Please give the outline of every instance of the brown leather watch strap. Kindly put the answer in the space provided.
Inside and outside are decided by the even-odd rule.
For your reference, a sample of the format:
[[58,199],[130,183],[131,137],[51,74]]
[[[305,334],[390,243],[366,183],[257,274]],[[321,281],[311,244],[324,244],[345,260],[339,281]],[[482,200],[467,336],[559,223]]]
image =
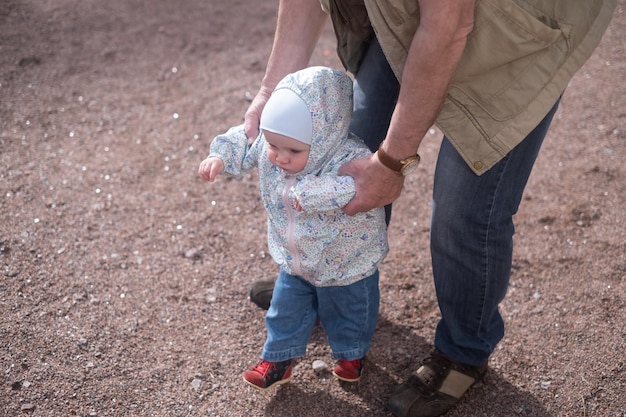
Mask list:
[[400,161],[396,160],[390,156],[380,147],[377,152],[378,158],[382,164],[391,170],[399,174],[402,174],[403,165]]

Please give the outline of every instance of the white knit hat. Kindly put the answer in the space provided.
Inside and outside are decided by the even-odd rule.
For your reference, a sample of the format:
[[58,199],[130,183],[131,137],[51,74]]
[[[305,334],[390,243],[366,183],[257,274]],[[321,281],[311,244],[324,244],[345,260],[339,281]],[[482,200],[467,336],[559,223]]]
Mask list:
[[308,107],[302,99],[294,92],[286,88],[281,88],[273,92],[265,106],[260,119],[260,128],[275,133],[290,137],[306,144],[310,145],[312,140],[313,128],[312,118]]

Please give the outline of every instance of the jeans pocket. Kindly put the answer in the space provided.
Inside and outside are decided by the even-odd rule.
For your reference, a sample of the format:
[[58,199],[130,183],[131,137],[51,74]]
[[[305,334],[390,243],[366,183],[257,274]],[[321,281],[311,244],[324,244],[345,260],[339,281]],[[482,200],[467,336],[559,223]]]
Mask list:
[[502,121],[510,119],[525,109],[550,81],[569,53],[568,37],[569,27],[544,16],[530,7],[523,8],[511,0],[481,0],[476,7],[474,30],[470,34],[449,95],[454,101],[469,107],[479,106],[494,119]]

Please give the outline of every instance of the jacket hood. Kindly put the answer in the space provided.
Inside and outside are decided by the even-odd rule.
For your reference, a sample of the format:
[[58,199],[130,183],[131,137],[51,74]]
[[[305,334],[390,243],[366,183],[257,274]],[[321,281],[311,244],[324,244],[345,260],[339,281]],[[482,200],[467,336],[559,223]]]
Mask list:
[[282,89],[288,89],[297,95],[304,103],[310,112],[312,124],[312,130],[311,145],[308,162],[303,171],[297,175],[316,174],[323,170],[324,165],[341,145],[349,137],[349,126],[353,109],[353,94],[352,79],[345,73],[339,70],[318,66],[314,66],[292,73],[283,78],[275,88],[274,93]]

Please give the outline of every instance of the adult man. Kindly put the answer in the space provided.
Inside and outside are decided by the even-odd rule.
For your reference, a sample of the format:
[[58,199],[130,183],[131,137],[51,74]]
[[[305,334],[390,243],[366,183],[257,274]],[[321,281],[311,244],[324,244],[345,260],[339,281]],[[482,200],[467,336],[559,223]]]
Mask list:
[[434,280],[442,317],[436,328],[435,350],[417,371],[393,393],[388,406],[396,416],[437,416],[447,411],[486,372],[488,358],[504,334],[504,324],[497,307],[506,294],[512,259],[513,214],[517,211],[526,182],[562,94],[570,78],[592,53],[608,24],[616,1],[610,0],[322,0],[322,10],[317,0],[281,0],[274,42],[261,88],[245,115],[246,136],[256,138],[260,114],[276,83],[286,74],[306,67],[329,13],[338,39],[338,52],[346,68],[355,75],[355,103],[351,129],[367,143],[374,155],[345,165],[339,173],[355,177],[358,193],[345,209],[348,215],[389,204],[399,196],[405,178],[420,161],[416,150],[428,129],[436,122],[445,135],[438,158],[434,181],[431,244]]

